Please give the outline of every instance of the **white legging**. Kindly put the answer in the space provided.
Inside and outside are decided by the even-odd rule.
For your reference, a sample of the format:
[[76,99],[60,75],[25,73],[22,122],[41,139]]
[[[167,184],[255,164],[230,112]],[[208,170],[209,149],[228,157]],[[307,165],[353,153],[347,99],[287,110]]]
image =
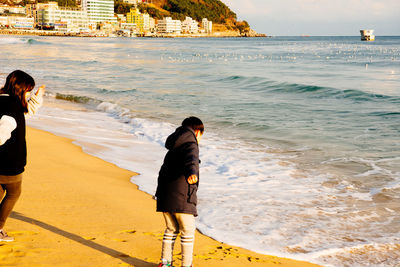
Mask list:
[[196,230],[194,217],[192,214],[178,213],[171,213],[165,212],[163,213],[166,225],[166,229],[164,233],[163,241],[162,246],[162,261],[172,262],[173,258],[173,253],[174,245],[177,235],[181,233],[182,264],[182,266],[192,266],[193,251],[195,228]]

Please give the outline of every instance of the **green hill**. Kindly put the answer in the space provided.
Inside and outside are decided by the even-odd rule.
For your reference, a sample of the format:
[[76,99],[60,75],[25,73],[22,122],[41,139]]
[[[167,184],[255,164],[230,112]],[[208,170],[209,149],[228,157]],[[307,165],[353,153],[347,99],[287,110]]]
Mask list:
[[[212,21],[217,31],[225,31],[227,30],[240,31],[240,33],[245,33],[249,31],[250,27],[246,21],[237,21],[237,16],[231,9],[219,0],[148,0],[147,3],[142,3],[138,5],[139,10],[144,13],[144,12],[149,13],[153,18],[161,19],[166,16],[170,16],[174,19],[184,20],[186,16],[192,17],[194,20],[201,21],[204,17],[211,21]],[[123,0],[115,0],[115,12],[121,14],[128,13],[132,5],[123,3]]]
[[218,0],[168,0],[166,4],[162,8],[170,12],[172,17],[176,19],[184,20],[186,16],[192,17],[198,21],[202,21],[202,18],[206,18],[216,23],[226,23],[230,20],[236,20],[236,14],[228,8],[225,4]]

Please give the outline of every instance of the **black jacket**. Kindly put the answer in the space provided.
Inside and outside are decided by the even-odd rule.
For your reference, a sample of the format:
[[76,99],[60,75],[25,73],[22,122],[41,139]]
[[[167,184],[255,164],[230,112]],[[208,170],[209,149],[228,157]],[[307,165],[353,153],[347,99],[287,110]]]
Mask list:
[[25,121],[24,112],[21,105],[17,99],[10,96],[0,96],[0,118],[4,115],[11,116],[16,120],[17,126],[11,133],[11,138],[4,143],[4,144],[0,146],[0,175],[17,175],[23,172],[26,164],[26,159],[27,151],[26,153],[25,126]]
[[191,175],[196,174],[199,179],[199,150],[198,145],[194,131],[190,128],[181,126],[172,134],[167,138],[165,147],[169,150],[164,158],[164,162],[159,172],[158,183],[156,194],[157,200],[157,211],[163,212],[182,213],[192,214],[197,217],[197,211],[196,207],[197,203],[197,194],[198,183],[191,185],[187,182],[187,178]]

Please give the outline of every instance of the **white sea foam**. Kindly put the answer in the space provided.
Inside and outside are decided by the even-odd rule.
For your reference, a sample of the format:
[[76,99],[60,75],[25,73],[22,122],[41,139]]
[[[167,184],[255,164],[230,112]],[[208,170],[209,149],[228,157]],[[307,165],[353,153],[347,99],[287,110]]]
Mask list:
[[333,267],[345,265],[345,266],[360,267],[368,266],[385,267],[393,267],[400,266],[400,243],[369,243],[367,244],[363,244],[352,247],[348,247],[337,249],[330,249],[318,252],[313,255],[320,262],[324,264],[324,266]]
[[[199,216],[196,222],[200,231],[218,240],[264,253],[304,260],[336,266],[346,265],[341,259],[346,251],[338,255],[337,251],[348,243],[356,245],[364,242],[357,239],[362,233],[366,221],[374,222],[379,216],[374,212],[360,212],[349,209],[346,202],[371,201],[372,192],[361,192],[356,185],[345,181],[338,182],[334,187],[323,185],[330,178],[322,175],[299,176],[295,165],[288,160],[289,156],[277,153],[267,153],[268,148],[254,148],[237,140],[224,139],[211,131],[206,131],[200,147],[202,164],[201,169],[199,195]],[[132,177],[132,182],[138,185],[141,190],[153,195],[155,191],[158,171],[166,151],[163,146],[166,138],[177,126],[166,122],[158,122],[133,116],[129,111],[115,104],[106,102],[99,104],[95,110],[88,110],[81,106],[73,108],[51,98],[45,106],[27,123],[31,126],[73,139],[75,143],[83,147],[84,151],[129,170],[139,172],[139,176]],[[394,210],[385,210],[388,214],[392,214]],[[354,238],[350,242],[345,238]],[[347,223],[341,222],[344,217]],[[360,255],[360,263],[364,260]]]
[[17,44],[30,42],[28,41],[32,39],[24,38],[7,37],[9,36],[5,37],[4,36],[0,38],[0,44]]

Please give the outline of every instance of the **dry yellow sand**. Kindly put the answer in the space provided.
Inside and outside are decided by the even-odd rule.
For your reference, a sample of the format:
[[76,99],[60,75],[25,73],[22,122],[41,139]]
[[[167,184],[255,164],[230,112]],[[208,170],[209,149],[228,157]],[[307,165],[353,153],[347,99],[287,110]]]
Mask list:
[[[5,229],[17,239],[13,243],[0,243],[0,266],[140,266],[158,266],[163,228],[163,219],[161,214],[155,212],[155,202],[151,196],[138,190],[136,186],[129,181],[133,173],[82,152],[81,148],[72,144],[70,140],[28,127],[27,137],[28,145],[28,163],[23,181],[23,193],[6,225]],[[200,233],[196,233],[194,266],[317,266],[313,264],[259,254],[243,249],[218,242]],[[179,257],[180,246],[177,242],[175,266],[180,266]]]

